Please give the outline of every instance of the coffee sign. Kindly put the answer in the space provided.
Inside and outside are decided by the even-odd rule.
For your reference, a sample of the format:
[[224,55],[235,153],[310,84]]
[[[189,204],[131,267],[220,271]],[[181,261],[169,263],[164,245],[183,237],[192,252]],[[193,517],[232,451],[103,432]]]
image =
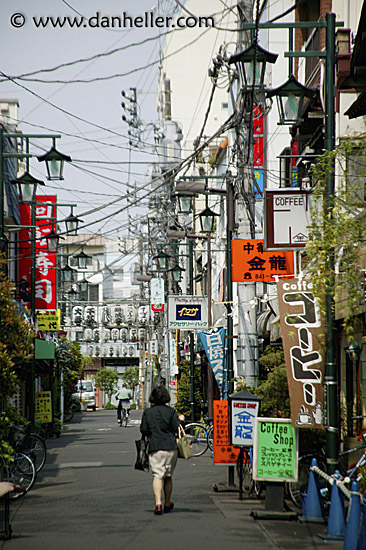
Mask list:
[[308,279],[294,278],[290,279],[284,279],[277,282],[281,330],[291,405],[291,418],[293,426],[304,428],[324,428],[324,377],[325,373],[324,360],[322,349],[322,335],[324,335],[324,326],[317,300],[313,292],[313,283]]

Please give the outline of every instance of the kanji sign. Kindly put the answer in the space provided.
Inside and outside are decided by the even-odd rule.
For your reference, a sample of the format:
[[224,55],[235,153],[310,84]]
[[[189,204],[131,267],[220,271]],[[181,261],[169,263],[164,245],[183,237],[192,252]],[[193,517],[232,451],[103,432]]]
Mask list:
[[236,464],[237,458],[239,454],[239,449],[232,446],[229,442],[229,427],[228,404],[228,400],[213,400],[214,432],[214,464]]
[[252,400],[235,398],[234,394],[229,401],[230,407],[231,431],[230,440],[234,446],[253,446],[253,441],[254,425],[255,419],[258,415],[259,407],[259,399],[256,401]]
[[324,380],[325,372],[322,339],[324,339],[324,325],[317,300],[313,292],[313,283],[307,279],[293,278],[277,282],[277,287],[282,338],[285,357],[291,409],[291,418],[294,426],[305,428],[324,428]]
[[234,239],[232,242],[232,274],[234,282],[275,282],[275,276],[294,275],[294,259],[293,252],[287,251],[279,251],[273,252],[264,250],[264,240],[260,239]]
[[[52,230],[53,224],[53,220],[56,216],[56,196],[37,196],[35,209],[36,225],[36,247],[35,270],[35,303],[36,309],[45,310],[56,310],[56,252],[48,252],[47,239],[45,238]],[[31,225],[31,213],[30,206],[26,204],[20,204],[20,213],[22,226],[30,226],[20,231],[19,260],[19,281],[25,281],[29,283],[28,289],[30,289],[31,277],[31,240],[32,236]],[[30,303],[28,303],[23,299],[22,304],[30,308]]]
[[225,329],[222,328],[214,332],[205,333],[201,332],[198,334],[198,338],[201,342],[203,346],[219,388],[222,397],[225,387],[224,373],[225,357],[225,344],[224,346]]
[[52,406],[51,391],[44,391],[42,392],[36,392],[35,397],[35,421],[42,423],[52,423]]
[[291,424],[291,419],[257,417],[255,421],[254,434],[253,459],[253,479],[263,481],[276,481],[278,482],[291,481],[297,482],[298,438],[298,432]]
[[61,324],[61,313],[60,308],[56,310],[52,310],[38,311],[37,314],[37,324],[39,330],[48,331],[59,331]]

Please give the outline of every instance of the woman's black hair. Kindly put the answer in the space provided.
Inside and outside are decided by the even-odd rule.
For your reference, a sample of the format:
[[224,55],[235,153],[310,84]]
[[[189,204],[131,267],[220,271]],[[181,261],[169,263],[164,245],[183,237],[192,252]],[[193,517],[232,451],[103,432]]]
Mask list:
[[170,400],[170,396],[165,386],[161,386],[154,387],[149,398],[150,403],[154,404],[155,405],[163,405],[169,402]]

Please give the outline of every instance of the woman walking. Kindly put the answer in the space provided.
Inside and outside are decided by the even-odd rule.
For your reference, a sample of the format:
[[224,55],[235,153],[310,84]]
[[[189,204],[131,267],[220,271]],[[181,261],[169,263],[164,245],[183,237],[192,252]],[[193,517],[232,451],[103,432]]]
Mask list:
[[173,486],[172,477],[176,464],[178,456],[176,437],[179,423],[175,409],[166,404],[171,400],[167,389],[163,386],[157,386],[152,391],[149,400],[152,406],[144,411],[141,422],[140,429],[143,438],[148,438],[148,444],[149,460],[153,475],[153,490],[155,498],[155,504],[154,515],[161,515],[163,511],[162,500],[162,491],[164,494],[164,512],[167,513],[173,510],[174,505],[171,501],[171,495]]

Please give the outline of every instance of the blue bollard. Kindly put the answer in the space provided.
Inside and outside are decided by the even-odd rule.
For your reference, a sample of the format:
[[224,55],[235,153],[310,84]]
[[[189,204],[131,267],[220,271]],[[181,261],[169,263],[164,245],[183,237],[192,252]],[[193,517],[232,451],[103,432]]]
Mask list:
[[347,519],[344,542],[343,550],[357,550],[359,534],[360,523],[361,515],[361,501],[359,492],[359,485],[357,481],[352,481],[351,486],[351,495],[348,514]]
[[357,550],[366,550],[366,495],[364,495],[363,502],[361,508],[361,526],[360,530],[358,543]]
[[337,485],[336,481],[342,479],[340,473],[337,469],[333,476],[334,481],[332,486],[330,507],[326,534],[319,537],[323,540],[340,540],[344,539],[345,533],[345,522],[344,499],[343,495]]
[[[319,522],[324,522],[322,502],[318,480],[318,476],[311,469],[310,471],[305,508],[305,512],[302,517],[302,521]],[[311,462],[311,466],[317,466],[317,461],[314,457]]]

